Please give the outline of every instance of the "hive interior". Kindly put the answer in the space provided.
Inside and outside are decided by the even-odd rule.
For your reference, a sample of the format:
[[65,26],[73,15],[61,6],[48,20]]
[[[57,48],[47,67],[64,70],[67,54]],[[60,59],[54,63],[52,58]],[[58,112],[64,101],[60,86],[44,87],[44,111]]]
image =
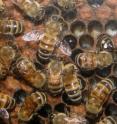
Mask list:
[[[73,35],[73,28],[71,28],[72,24],[77,20],[77,21],[81,22],[79,28],[81,28],[82,31],[83,29],[83,36],[79,36],[74,38],[77,38],[77,45],[71,44],[72,51],[73,51],[77,48],[87,52],[88,51],[94,51],[96,50],[97,38],[95,37],[95,33],[94,31],[91,35],[92,27],[93,23],[90,25],[93,20],[96,20],[94,26],[97,30],[99,34],[104,34],[102,33],[108,32],[113,35],[114,34],[116,34],[116,35],[112,36],[114,42],[115,48],[116,50],[117,46],[117,6],[117,2],[114,3],[114,0],[105,0],[101,6],[97,7],[92,7],[91,4],[89,5],[86,0],[80,0],[82,1],[77,3],[77,16],[72,20],[68,21],[67,22],[69,29],[66,35]],[[43,31],[44,27],[43,23],[39,24],[35,24],[29,20],[25,18],[24,17],[22,13],[17,9],[17,7],[12,4],[11,0],[7,0],[3,1],[5,2],[7,9],[6,15],[1,17],[2,18],[14,19],[23,21],[25,28],[25,32],[23,33],[29,32],[34,29],[34,30],[38,30]],[[5,79],[6,80],[0,81],[0,90],[5,93],[10,94],[12,97],[18,89],[22,89],[25,91],[29,94],[33,92],[35,89],[30,86],[26,84],[24,80],[19,80],[14,77],[10,75]],[[112,76],[117,77],[117,69],[116,64],[114,64],[110,67],[106,68],[103,70],[97,70],[94,72],[88,72],[88,77],[86,72],[85,75],[82,71],[81,74],[87,83],[88,90],[98,81],[98,82],[102,79],[106,77]],[[15,41],[22,54],[23,55],[30,58],[33,61],[36,57],[36,53],[38,49],[38,42],[34,42],[34,41],[27,42],[22,39],[23,34],[20,35],[15,37]],[[73,105],[68,105],[66,106],[70,107],[71,111],[79,114],[80,115],[86,115],[85,106],[84,104],[77,104]],[[50,104],[53,108],[58,104],[62,102],[63,102],[61,96],[55,97],[48,95],[48,104]],[[12,112],[10,112],[11,119],[11,123],[14,124],[18,124],[17,112],[19,111],[19,105],[17,104],[15,108]],[[70,58],[59,51],[58,54],[67,62],[71,62],[71,58]],[[41,4],[46,5],[52,5],[46,0],[41,3]],[[47,124],[49,123],[47,118],[42,120],[44,120],[45,121],[41,123],[43,124]],[[5,42],[1,37],[0,44],[1,47],[4,43],[5,45]],[[88,92],[89,91],[84,91],[84,98]],[[113,102],[111,95],[108,101],[108,102],[112,101]],[[63,98],[64,96],[67,102],[69,102],[69,99],[68,101],[64,93]],[[63,15],[69,20],[70,16],[66,17],[66,15]],[[105,117],[105,113],[103,113],[101,117]],[[112,29],[110,33],[108,28]],[[114,20],[113,22],[111,21],[109,23],[109,20]],[[75,32],[76,34],[80,32]]]

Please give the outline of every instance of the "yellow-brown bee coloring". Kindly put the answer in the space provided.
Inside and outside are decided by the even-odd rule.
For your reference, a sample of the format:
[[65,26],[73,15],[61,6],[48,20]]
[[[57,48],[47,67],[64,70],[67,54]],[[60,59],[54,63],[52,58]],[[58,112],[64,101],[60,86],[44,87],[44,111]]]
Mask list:
[[21,34],[24,30],[24,26],[22,22],[23,21],[11,20],[0,20],[0,34],[7,35],[16,35]]
[[0,48],[0,79],[4,79],[6,76],[7,75],[12,63],[16,56],[16,50],[11,47],[12,46],[4,46]]
[[0,93],[0,108],[4,108],[10,110],[14,108],[15,106],[15,99],[8,95],[1,92]]
[[104,104],[107,100],[107,99],[114,88],[114,84],[113,81],[107,78],[103,80],[102,80],[98,83],[96,85],[92,90],[90,94],[86,103],[86,108],[87,112],[91,113],[96,115],[101,112]]
[[46,77],[44,73],[41,72],[36,70],[34,63],[29,59],[25,57],[21,57],[16,60],[14,71],[15,69],[14,73],[16,71],[17,74],[22,75],[20,76],[24,78],[24,80],[26,80],[28,84],[36,88],[40,88],[44,86],[46,81]]
[[51,60],[49,64],[48,65],[48,79],[47,83],[48,81],[48,86],[49,92],[53,94],[54,95],[60,94],[62,92],[63,88],[62,76],[63,66],[63,62],[61,61],[55,60]]
[[21,107],[18,113],[18,116],[19,120],[25,121],[29,121],[32,117],[34,113],[44,105],[47,101],[46,95],[42,92],[37,92],[39,91],[32,93],[31,95],[26,97],[24,102]]
[[76,55],[75,59],[75,63],[81,68],[88,70],[92,70],[96,68],[102,68],[107,67],[113,63],[113,58],[110,52],[104,51],[102,51],[98,53],[94,52],[81,53],[77,55]]
[[12,0],[13,3],[17,6],[23,11],[25,15],[32,19],[36,21],[42,20],[43,19],[45,14],[45,10],[43,6],[38,2],[35,0]]
[[76,69],[76,66],[72,64],[69,64],[65,65],[65,66],[63,70],[63,80],[65,91],[70,99],[71,101],[76,102],[80,101],[82,98],[82,91],[83,85],[82,87],[81,79],[79,79],[77,73],[75,69]]

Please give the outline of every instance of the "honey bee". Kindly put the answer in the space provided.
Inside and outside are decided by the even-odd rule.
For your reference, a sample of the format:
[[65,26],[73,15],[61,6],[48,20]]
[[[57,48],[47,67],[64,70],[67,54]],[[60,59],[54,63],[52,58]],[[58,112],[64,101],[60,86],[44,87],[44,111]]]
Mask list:
[[17,35],[22,33],[24,29],[24,25],[23,25],[22,21],[10,20],[0,20],[0,34],[7,35]]
[[114,88],[114,82],[108,78],[107,78],[103,80],[102,79],[99,83],[98,82],[92,90],[90,94],[86,103],[86,108],[87,112],[88,112],[95,115],[99,114],[102,110],[104,104],[107,100],[110,94]]
[[108,116],[98,122],[97,124],[117,124],[117,120],[116,117],[110,116]]
[[63,88],[62,76],[61,76],[63,69],[63,62],[61,61],[55,60],[51,60],[49,64],[48,65],[48,86],[49,92],[53,94],[54,95],[60,94],[62,92]]
[[5,2],[4,4],[3,0],[0,0],[0,12],[3,12],[5,9]]
[[25,121],[29,121],[33,116],[34,112],[35,114],[37,110],[38,111],[47,101],[47,98],[45,94],[42,92],[37,92],[39,91],[32,93],[31,95],[26,97],[24,102],[21,107],[18,113],[18,116],[19,120]]
[[13,68],[13,72],[19,75],[25,80],[26,80],[28,84],[36,88],[40,88],[44,86],[46,81],[46,77],[44,73],[41,72],[36,70],[34,63],[29,59],[25,57],[19,57],[14,64],[15,67]]
[[17,56],[16,51],[13,47],[9,46],[4,46],[0,48],[0,79],[4,79],[7,75],[11,65],[16,56]]
[[49,22],[46,23],[45,28],[45,33],[43,37],[40,41],[39,46],[39,48],[37,52],[37,60],[39,64],[44,65],[42,64],[47,64],[49,62],[50,58],[50,56],[54,53],[52,52],[56,49],[55,48],[59,41],[59,37],[60,33],[62,30],[62,25],[60,21],[59,23],[59,16],[54,16],[54,19],[49,21]]
[[76,71],[75,70],[77,69],[75,65],[71,64],[68,64],[64,66],[63,71],[63,75],[62,79],[64,84],[65,91],[72,102],[79,102],[82,98],[82,92],[83,86],[81,82],[81,80],[78,76]]
[[76,66],[77,64],[80,68],[88,70],[93,70],[97,68],[102,68],[107,67],[113,63],[113,58],[111,53],[106,51],[102,51],[98,53],[94,52],[81,53],[75,56],[75,60]]
[[0,108],[4,108],[8,110],[12,110],[15,106],[15,99],[6,94],[5,94],[1,92],[0,93]]
[[22,10],[26,16],[27,16],[31,19],[35,21],[39,21],[43,19],[45,14],[45,8],[39,3],[35,0],[12,0],[12,2]]

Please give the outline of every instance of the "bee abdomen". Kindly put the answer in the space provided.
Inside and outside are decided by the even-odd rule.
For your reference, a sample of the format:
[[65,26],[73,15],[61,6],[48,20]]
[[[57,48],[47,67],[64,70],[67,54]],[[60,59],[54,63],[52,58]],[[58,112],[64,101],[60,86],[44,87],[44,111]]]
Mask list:
[[13,20],[4,20],[6,21],[2,20],[1,23],[1,33],[7,35],[16,35],[22,33],[24,29],[23,23],[19,21]]
[[78,101],[82,99],[82,95],[81,91],[78,90],[80,89],[75,89],[77,90],[66,90],[66,92],[71,101],[77,102]]
[[46,50],[43,50],[39,49],[37,53],[37,61],[40,63],[47,64],[49,62],[49,58],[52,54],[52,53]]
[[37,99],[37,101],[40,105],[44,105],[47,101],[47,98],[45,94],[46,93],[40,92],[36,91],[38,92],[33,93],[32,96],[34,95],[35,99]]
[[48,83],[48,88],[50,93],[55,94],[60,94],[62,92],[63,88],[63,84],[62,83],[56,84]]
[[14,98],[12,98],[10,99],[10,103],[7,107],[7,109],[13,109],[15,106],[16,102]]
[[39,49],[37,55],[38,57],[44,59],[48,59],[51,54],[51,52],[46,50],[43,50]]
[[23,104],[22,105],[18,114],[18,116],[21,121],[26,121],[24,122],[31,120],[32,118],[35,113],[36,112],[47,102],[47,98],[45,93],[41,92],[37,92],[39,91],[32,93],[31,95],[26,97]]
[[[96,114],[97,114],[102,111],[102,108],[107,99],[114,88],[113,80],[112,82],[111,80],[107,78],[107,79],[102,80],[97,84],[96,85],[92,91],[86,104],[86,110],[91,113]],[[94,101],[95,104],[93,104]]]
[[5,94],[1,93],[0,94],[0,104],[1,102],[0,107],[3,108],[10,110],[14,108],[15,106],[15,99]]

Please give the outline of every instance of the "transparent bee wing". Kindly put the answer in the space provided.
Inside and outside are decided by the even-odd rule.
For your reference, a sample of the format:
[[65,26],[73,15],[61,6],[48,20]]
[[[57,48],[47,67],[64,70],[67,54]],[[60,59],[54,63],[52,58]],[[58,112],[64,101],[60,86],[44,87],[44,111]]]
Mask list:
[[66,56],[71,56],[72,52],[72,51],[68,43],[62,42],[60,42],[60,44],[59,48],[63,54],[68,55]]
[[65,117],[65,120],[66,124],[87,124],[87,121],[84,117],[78,116],[74,117]]
[[23,40],[28,42],[33,41],[37,42],[37,41],[41,40],[44,36],[45,33],[41,31],[37,30],[32,30],[32,31],[25,33],[22,37]]
[[80,116],[77,118],[77,120],[79,123],[80,124],[87,124],[87,120],[84,118]]
[[9,114],[5,108],[1,108],[0,111],[0,117],[4,119],[9,119]]

